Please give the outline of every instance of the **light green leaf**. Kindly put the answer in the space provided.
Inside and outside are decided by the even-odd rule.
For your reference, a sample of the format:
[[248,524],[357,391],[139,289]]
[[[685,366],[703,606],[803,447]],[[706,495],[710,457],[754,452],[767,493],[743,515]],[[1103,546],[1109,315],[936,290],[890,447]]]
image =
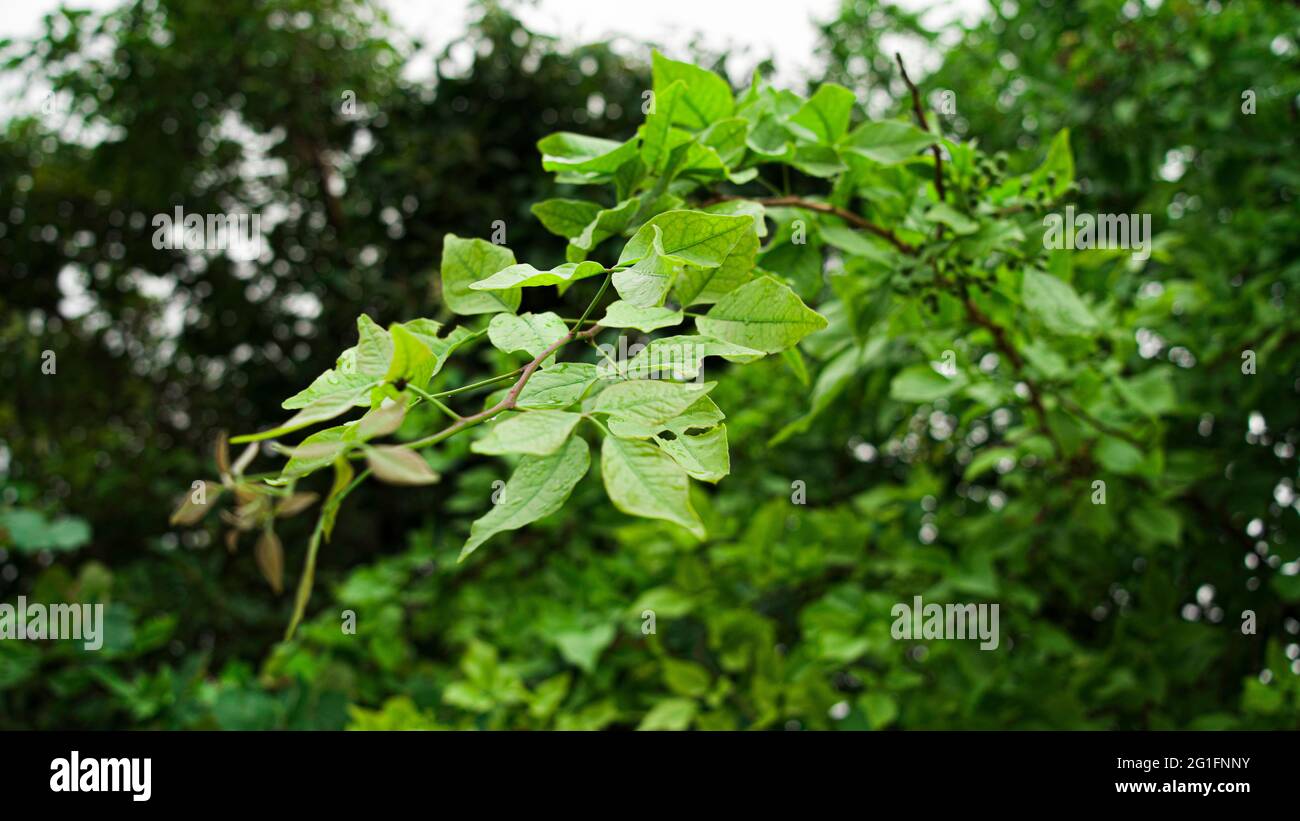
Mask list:
[[682,413],[664,423],[663,429],[671,432],[675,435],[681,436],[710,429],[722,422],[726,417],[714,402],[707,396],[702,396]]
[[368,464],[374,476],[381,481],[391,484],[402,485],[425,485],[437,482],[439,477],[419,453],[405,446],[365,446],[365,452]]
[[753,279],[759,244],[758,235],[752,232],[746,232],[717,267],[683,266],[674,284],[674,293],[678,301],[684,306],[715,303],[737,288]]
[[907,123],[895,120],[867,121],[845,137],[840,144],[841,149],[858,154],[881,164],[890,165],[901,163],[915,156],[917,152],[937,142],[937,138]]
[[714,484],[730,473],[728,442],[725,425],[720,425],[702,433],[682,435],[669,439],[657,434],[656,440],[662,449],[693,478]]
[[[752,362],[764,356],[764,352],[701,335],[681,335],[654,339],[630,361],[623,364],[619,375],[624,378],[639,379],[669,378],[679,380],[691,380],[698,377],[705,356],[720,356],[735,362]],[[602,368],[609,363],[601,363]]]
[[369,389],[378,385],[387,369],[392,356],[393,344],[389,333],[373,322],[367,314],[361,314],[357,320],[359,344],[345,350],[337,359],[335,368],[326,371],[316,378],[310,386],[282,403],[284,409],[300,409],[325,398],[343,395],[358,397],[354,404],[361,405],[369,404]]
[[602,209],[599,204],[585,200],[554,198],[534,204],[530,210],[550,232],[568,239],[578,236],[595,218]]
[[602,274],[605,270],[604,266],[597,262],[586,261],[578,263],[565,263],[546,271],[541,271],[528,264],[518,264],[507,267],[487,278],[471,284],[470,288],[475,291],[499,291],[527,287],[555,285],[566,285],[572,282]]
[[716,267],[722,263],[747,233],[754,234],[753,219],[747,215],[728,215],[688,210],[673,210],[659,214],[642,226],[624,248],[619,260],[620,265],[644,258],[650,253],[656,234],[652,229],[658,227],[661,231],[662,254],[679,258],[690,265]]
[[1028,268],[1025,272],[1022,287],[1022,297],[1025,307],[1040,318],[1051,331],[1064,335],[1087,335],[1096,329],[1096,321],[1092,315],[1069,284],[1051,275]]
[[1121,475],[1132,475],[1137,473],[1141,470],[1145,457],[1142,451],[1132,444],[1120,438],[1107,435],[1103,435],[1098,440],[1094,448],[1094,454],[1101,466],[1108,470]]
[[541,368],[533,374],[519,395],[516,406],[522,409],[560,409],[568,407],[579,401],[599,378],[597,366],[589,363],[560,363]]
[[929,403],[953,394],[965,387],[968,381],[967,377],[961,372],[952,377],[947,377],[937,372],[929,364],[919,363],[905,368],[896,374],[890,384],[890,397],[897,401],[913,403]]
[[1059,130],[1053,139],[1044,162],[1031,174],[1030,189],[1041,189],[1049,199],[1059,198],[1067,192],[1074,179],[1074,163],[1069,140],[1069,128]]
[[589,251],[606,239],[624,231],[636,215],[642,198],[634,197],[622,201],[613,208],[599,210],[593,220],[576,236],[572,238],[570,247],[584,251]]
[[562,319],[551,311],[539,314],[527,313],[521,315],[507,314],[499,314],[493,317],[488,328],[489,339],[498,350],[507,353],[523,350],[533,357],[539,356],[548,348],[568,333],[569,329]]
[[421,341],[433,354],[436,361],[431,376],[440,371],[447,358],[458,348],[476,337],[475,333],[462,326],[454,328],[444,336],[440,336],[442,325],[431,319],[419,318],[402,323],[403,327]]
[[708,213],[712,213],[728,215],[747,215],[753,219],[756,235],[760,238],[766,237],[768,233],[765,217],[767,209],[764,205],[756,201],[740,199],[731,199],[705,206],[702,210]]
[[826,83],[819,87],[817,91],[789,121],[789,128],[798,136],[827,145],[832,145],[842,137],[847,130],[855,97],[852,91],[836,84]]
[[472,523],[470,535],[460,554],[461,561],[494,535],[503,531],[517,529],[553,513],[561,508],[576,484],[588,470],[590,462],[588,445],[581,437],[570,437],[562,449],[553,454],[545,456],[524,456],[508,481],[499,502],[485,515]]
[[601,624],[585,629],[575,629],[558,631],[551,638],[563,658],[588,673],[593,672],[599,655],[613,641],[616,632],[614,626],[609,624]]
[[641,731],[682,731],[688,729],[695,717],[697,710],[697,706],[694,700],[683,698],[670,698],[659,702],[645,715],[637,729]]
[[319,400],[329,397],[347,396],[353,398],[356,405],[369,405],[369,394],[371,389],[381,384],[382,380],[379,376],[355,373],[339,373],[337,369],[331,369],[318,376],[309,387],[282,402],[282,407],[286,409],[301,409]]
[[647,224],[641,231],[649,231],[651,238],[649,247],[641,258],[629,268],[616,271],[612,274],[612,282],[621,299],[638,307],[655,307],[662,303],[684,261],[680,258],[666,253],[662,244],[662,229],[657,225]]
[[672,522],[684,527],[699,539],[704,539],[707,534],[689,499],[689,479],[687,473],[660,448],[646,441],[607,436],[603,441],[601,465],[603,479],[609,497],[617,508],[627,514]]
[[971,219],[946,203],[940,202],[932,206],[926,213],[926,219],[932,223],[947,225],[956,235],[967,235],[975,233],[979,228],[979,223]]
[[654,106],[640,130],[641,138],[641,156],[647,168],[657,175],[662,173],[673,148],[689,140],[691,135],[673,128],[674,112],[683,101],[686,91],[685,82],[678,80],[673,82],[661,91],[656,88]]
[[292,450],[289,461],[282,468],[281,477],[286,478],[305,476],[330,465],[354,446],[357,438],[355,425],[340,425],[317,432],[309,436]]
[[829,244],[849,254],[885,264],[892,264],[894,255],[893,250],[863,233],[842,225],[822,224],[819,228],[822,239]]
[[655,51],[652,55],[653,87],[657,104],[662,94],[676,81],[682,81],[685,86],[685,94],[680,105],[676,106],[673,112],[673,123],[695,130],[706,128],[714,122],[730,116],[734,109],[732,91],[728,82],[717,74],[691,64],[672,60]]
[[393,343],[393,354],[384,377],[385,382],[394,383],[402,380],[421,386],[427,383],[437,362],[432,352],[422,340],[401,324],[393,324],[390,328],[390,333]]
[[369,403],[370,386],[363,386],[350,392],[341,392],[324,395],[303,408],[283,425],[253,434],[244,435],[231,438],[231,444],[240,444],[274,438],[334,418],[356,406]]
[[471,285],[515,263],[515,257],[509,249],[480,239],[463,239],[448,233],[444,240],[441,268],[442,293],[444,301],[454,313],[468,315],[517,311],[522,297],[518,289],[498,291],[477,291],[471,289]]
[[357,440],[366,441],[394,433],[401,425],[405,417],[406,409],[406,400],[404,396],[399,400],[389,401],[368,411],[357,423]]
[[685,319],[682,310],[675,310],[664,307],[640,307],[625,301],[620,300],[612,303],[607,307],[605,316],[597,323],[603,327],[620,328],[634,328],[648,333],[661,328],[679,324]]
[[615,383],[597,395],[593,412],[607,414],[610,429],[618,436],[648,438],[663,429],[665,424],[685,411],[715,386],[713,382],[698,384],[639,379]]
[[766,353],[777,353],[796,344],[807,335],[826,327],[826,320],[804,304],[789,287],[768,276],[764,276],[734,290],[721,298],[705,316],[697,319],[696,325],[703,334]]
[[553,453],[562,446],[582,418],[581,414],[550,410],[539,410],[506,416],[492,425],[485,436],[472,443],[471,450],[476,453],[495,455],[513,453],[543,456]]
[[[749,124],[745,119],[738,117],[730,117],[716,122],[700,135],[700,144],[713,152],[724,167],[732,167],[742,160],[745,153]],[[690,170],[691,166],[687,165],[686,170]]]
[[567,132],[556,132],[541,139],[537,145],[542,154],[542,162],[544,170],[555,172],[574,172],[582,174],[601,175],[611,174],[637,153],[636,140],[621,142]]

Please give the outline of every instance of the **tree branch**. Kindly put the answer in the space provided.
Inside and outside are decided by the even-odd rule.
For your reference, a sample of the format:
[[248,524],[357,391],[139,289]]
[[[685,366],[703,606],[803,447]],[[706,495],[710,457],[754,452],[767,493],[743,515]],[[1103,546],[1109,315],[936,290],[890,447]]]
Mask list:
[[884,239],[905,254],[913,255],[917,254],[917,248],[899,239],[893,231],[877,225],[849,210],[829,204],[806,200],[796,196],[786,196],[757,198],[723,195],[708,201],[703,205],[726,201],[743,199],[774,207],[793,207],[836,216],[857,227]]
[[571,331],[558,339],[525,366],[519,377],[505,397],[495,405],[473,415],[462,417],[444,429],[429,436],[407,443],[406,447],[416,449],[439,443],[461,431],[472,427],[505,411],[514,409],[520,394],[531,377],[544,361],[561,348],[573,341],[592,338],[604,328],[598,324],[583,331]]
[[[929,125],[920,101],[920,92],[907,73],[900,53],[896,53],[896,60],[903,79],[910,91],[913,105],[913,111],[922,129],[929,133]],[[941,150],[937,144],[929,146],[935,159],[934,176],[934,184],[940,201],[944,201],[946,197],[943,175]]]

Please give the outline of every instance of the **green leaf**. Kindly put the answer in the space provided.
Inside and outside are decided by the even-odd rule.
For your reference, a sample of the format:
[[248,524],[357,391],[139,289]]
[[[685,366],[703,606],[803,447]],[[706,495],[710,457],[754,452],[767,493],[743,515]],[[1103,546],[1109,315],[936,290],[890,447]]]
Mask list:
[[641,198],[635,197],[621,201],[613,208],[599,210],[594,218],[578,235],[571,239],[571,248],[576,248],[582,251],[589,251],[606,239],[624,231],[636,215],[641,203]]
[[630,361],[622,364],[619,375],[631,379],[659,379],[692,380],[698,378],[705,356],[720,356],[736,362],[752,362],[764,356],[763,352],[701,335],[682,335],[656,339],[652,341]]
[[602,447],[601,470],[608,496],[617,508],[627,514],[668,521],[681,525],[701,540],[708,534],[689,500],[689,479],[687,473],[660,448],[646,441],[606,436]]
[[470,315],[517,311],[521,300],[519,289],[496,291],[472,290],[471,285],[515,263],[515,257],[509,249],[480,239],[463,239],[448,233],[444,240],[441,268],[442,293],[444,302],[454,312],[461,315]]
[[701,433],[680,435],[668,440],[660,434],[655,437],[662,450],[666,453],[693,478],[715,484],[728,474],[730,470],[728,441],[725,426],[721,425]]
[[865,157],[883,165],[893,165],[906,161],[922,150],[937,142],[934,136],[907,123],[895,120],[867,121],[845,137],[839,145],[842,149]]
[[[699,140],[701,145],[711,150],[723,166],[729,168],[740,162],[744,157],[749,126],[748,121],[739,117],[730,117],[716,122],[700,135]],[[691,170],[689,163],[684,171]],[[725,210],[718,213],[732,213]]]
[[895,375],[890,386],[890,398],[898,401],[912,403],[929,403],[953,394],[965,387],[968,381],[967,377],[961,372],[952,377],[947,377],[937,372],[929,364],[921,363],[906,367]]
[[660,228],[662,254],[676,257],[691,265],[714,267],[720,266],[745,235],[754,233],[754,220],[747,215],[728,215],[689,210],[673,210],[659,214],[642,226],[624,248],[619,260],[620,265],[644,258],[651,252],[656,234],[654,228]]
[[1064,335],[1087,335],[1096,329],[1097,322],[1069,284],[1051,275],[1028,268],[1023,275],[1022,298],[1026,308],[1040,318],[1049,329],[1056,333]]
[[805,305],[789,287],[767,275],[738,288],[721,298],[705,316],[697,319],[696,325],[703,334],[766,353],[777,353],[794,345],[809,334],[826,327],[826,320]]
[[667,254],[662,245],[662,229],[657,225],[648,224],[641,231],[649,230],[651,238],[649,248],[631,267],[612,273],[612,283],[622,299],[638,307],[656,307],[662,303],[684,261],[679,257]]
[[712,382],[699,384],[638,379],[615,383],[597,395],[593,412],[607,414],[610,430],[618,436],[648,438],[662,430],[667,422],[683,413],[716,385]]
[[769,440],[769,444],[775,445],[807,430],[816,417],[826,410],[848,385],[884,348],[886,341],[884,337],[876,336],[863,345],[854,345],[839,354],[823,367],[817,378],[810,396],[808,412],[785,426]]
[[1069,141],[1069,128],[1059,130],[1053,139],[1043,163],[1031,175],[1029,189],[1040,189],[1048,199],[1057,199],[1065,194],[1073,182],[1075,173],[1073,157]]
[[280,474],[282,478],[302,477],[333,464],[335,460],[346,454],[357,442],[355,426],[341,425],[322,430],[309,436],[292,450],[289,461],[284,465]]
[[399,400],[391,400],[367,412],[357,423],[357,440],[364,441],[389,435],[400,428],[407,410],[405,397]]
[[373,322],[367,314],[361,314],[357,321],[359,341],[357,345],[347,349],[337,358],[335,368],[326,371],[316,378],[308,388],[285,400],[281,406],[286,409],[302,409],[322,399],[344,395],[355,397],[354,403],[358,405],[369,404],[369,391],[381,382],[392,358],[393,344],[389,333]]
[[670,698],[659,702],[645,715],[637,729],[641,731],[680,731],[688,729],[695,717],[697,710],[697,705],[693,700],[682,698]]
[[678,301],[684,306],[715,303],[737,288],[753,280],[759,245],[758,234],[746,231],[717,267],[683,266],[674,284],[674,293]]
[[579,401],[599,378],[597,366],[589,363],[560,363],[541,368],[532,375],[517,399],[516,406],[521,409],[560,409],[568,407]]
[[611,174],[637,153],[636,140],[621,142],[567,132],[556,132],[541,139],[537,145],[542,154],[542,164],[545,171],[600,175]]
[[694,698],[702,697],[708,692],[712,678],[708,669],[696,663],[667,657],[662,660],[662,670],[664,682],[671,691],[679,695]]
[[506,416],[492,425],[485,436],[470,445],[473,452],[492,455],[514,453],[543,456],[553,453],[562,446],[582,418],[580,414],[561,411],[540,410]]
[[277,437],[334,418],[356,406],[369,403],[370,386],[363,386],[350,392],[342,392],[324,395],[305,407],[283,425],[253,434],[244,435],[231,438],[230,443],[235,444],[258,441]]
[[588,470],[590,462],[588,445],[581,437],[571,437],[562,449],[553,454],[545,456],[523,456],[505,487],[501,499],[489,512],[472,524],[470,535],[460,554],[461,561],[496,533],[517,529],[553,513],[561,508],[576,484]]
[[550,311],[540,314],[526,313],[521,315],[499,314],[493,317],[488,328],[489,339],[498,350],[507,353],[523,350],[533,357],[538,356],[569,332],[568,327],[560,317]]
[[[49,519],[40,511],[23,508],[0,510],[0,533],[7,534],[7,540],[19,553],[33,553],[44,550],[59,552],[75,550],[89,542],[91,537],[91,528],[85,520],[75,516],[65,516]],[[221,494],[221,486],[208,483],[205,489],[206,505],[198,506],[192,503],[192,491],[187,490],[185,501],[172,518],[173,525],[179,522],[190,524],[197,522],[212,506]],[[196,509],[199,514],[190,522],[184,514]],[[0,544],[7,543],[0,539]]]
[[640,307],[625,301],[620,300],[612,303],[607,307],[604,317],[599,320],[598,324],[604,327],[617,328],[633,328],[647,333],[661,328],[679,324],[685,319],[682,310],[675,310],[664,307]]
[[357,406],[369,404],[370,390],[382,384],[382,379],[373,375],[354,373],[339,373],[337,369],[331,369],[318,376],[309,387],[285,400],[281,405],[286,409],[301,409],[319,400],[330,397],[349,396]]
[[665,57],[656,50],[652,55],[652,68],[653,86],[657,106],[661,97],[674,82],[681,81],[685,87],[685,93],[680,105],[674,107],[672,123],[694,130],[704,129],[716,121],[730,116],[734,109],[733,95],[729,83],[717,74],[688,63],[675,61]]
[[863,233],[842,225],[822,224],[819,228],[821,237],[829,244],[849,254],[862,257],[875,262],[892,263],[893,251]]
[[393,354],[384,377],[385,382],[394,383],[402,380],[422,387],[430,378],[437,361],[433,353],[421,339],[401,324],[393,324],[390,328],[390,333],[393,343]]
[[683,412],[664,423],[663,429],[669,431],[678,436],[686,435],[691,432],[699,432],[713,428],[723,421],[726,417],[713,401],[707,396],[702,396]]
[[847,131],[855,98],[853,92],[846,88],[832,83],[826,83],[819,87],[816,93],[790,118],[789,127],[798,136],[827,145],[835,144]]
[[365,446],[365,452],[368,464],[374,476],[381,481],[391,484],[402,485],[425,485],[437,482],[439,477],[419,453],[404,446]]
[[554,198],[534,204],[530,210],[551,233],[569,239],[576,237],[593,221],[602,209],[599,204],[585,200]]
[[767,208],[762,204],[751,200],[737,199],[731,199],[705,206],[702,210],[706,212],[727,215],[747,215],[753,219],[756,235],[760,238],[766,237],[768,232],[765,217]]
[[940,202],[932,206],[926,213],[926,219],[932,223],[947,225],[956,235],[967,235],[975,233],[979,228],[979,223],[971,219],[946,203]]
[[616,632],[614,626],[609,624],[601,624],[585,629],[575,629],[558,631],[551,638],[564,659],[588,673],[593,673],[598,657],[613,640]]
[[1099,464],[1106,469],[1115,473],[1123,475],[1132,475],[1137,473],[1141,470],[1145,457],[1142,451],[1132,444],[1120,438],[1107,435],[1103,435],[1098,440],[1094,448],[1094,454]]
[[432,375],[440,371],[449,356],[459,347],[476,338],[476,334],[464,327],[455,327],[444,336],[440,336],[442,325],[431,319],[419,318],[402,323],[403,327],[421,341],[434,354],[435,362]]
[[648,169],[654,174],[662,174],[672,149],[690,139],[690,135],[679,130],[673,129],[674,113],[678,106],[683,104],[686,91],[686,83],[680,80],[673,82],[661,91],[656,88],[654,106],[641,129],[641,157]]
[[475,291],[508,291],[516,288],[556,285],[565,285],[583,279],[604,274],[605,268],[600,263],[588,261],[577,263],[565,263],[546,271],[540,271],[529,264],[516,264],[502,270],[485,279],[471,284],[470,288]]

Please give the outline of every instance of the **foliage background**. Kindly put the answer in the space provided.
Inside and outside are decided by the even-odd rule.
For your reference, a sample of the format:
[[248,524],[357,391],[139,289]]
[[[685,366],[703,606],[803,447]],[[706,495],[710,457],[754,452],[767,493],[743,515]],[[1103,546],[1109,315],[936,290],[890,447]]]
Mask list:
[[[639,125],[650,50],[561,44],[525,31],[508,11],[489,5],[466,36],[475,56],[469,67],[441,60],[435,84],[410,84],[400,70],[419,51],[368,2],[130,1],[106,17],[56,14],[38,43],[4,43],[5,71],[42,76],[58,91],[53,117],[11,119],[0,147],[0,488],[0,598],[109,600],[110,637],[105,651],[89,655],[66,643],[0,642],[0,727],[299,728],[1295,728],[1300,722],[1300,552],[1296,525],[1298,192],[1299,12],[1292,4],[1088,1],[997,4],[984,24],[946,36],[941,67],[920,82],[924,92],[954,91],[958,114],[940,118],[944,131],[1035,166],[1059,128],[1071,128],[1080,211],[1154,214],[1158,251],[1145,267],[1097,254],[1075,265],[1075,289],[1111,306],[1104,362],[1121,376],[1158,369],[1160,386],[1138,386],[1159,411],[1142,424],[1142,468],[1109,474],[1106,507],[1026,453],[972,480],[966,468],[1008,432],[995,418],[964,418],[945,436],[929,408],[890,399],[891,379],[918,355],[895,339],[870,365],[805,386],[777,357],[727,372],[714,396],[730,413],[733,475],[695,500],[712,534],[702,545],[668,525],[630,519],[609,508],[596,482],[582,482],[562,513],[454,563],[470,520],[481,511],[501,468],[454,443],[440,456],[443,485],[399,491],[364,486],[348,503],[319,569],[311,621],[293,642],[278,643],[291,602],[265,588],[247,547],[229,555],[212,531],[169,529],[166,515],[192,479],[211,475],[211,445],[219,429],[253,430],[278,416],[279,399],[331,364],[362,310],[384,323],[440,312],[431,290],[444,233],[486,237],[500,218],[519,257],[559,259],[564,247],[527,212],[530,203],[565,193],[542,172],[534,143],[556,129],[624,138]],[[911,15],[874,0],[859,0],[823,25],[827,78],[854,88],[871,116],[905,114],[909,100],[891,61],[894,42],[940,42]],[[276,214],[270,261],[247,266],[152,249],[149,218],[182,202],[188,211],[220,211],[233,201]],[[1002,602],[1003,649],[983,654],[970,642],[892,642],[889,606],[912,598]],[[885,333],[911,311],[909,296],[868,289],[865,320]],[[830,400],[805,433],[776,447],[768,440],[807,410],[810,394]],[[309,522],[284,527],[290,579],[297,575]],[[488,356],[449,376],[469,380],[496,372]],[[697,54],[739,78],[755,66]],[[341,609],[357,611],[357,636],[338,629]],[[791,481],[807,482],[808,505],[790,504]],[[1240,351],[1257,351],[1258,373],[1241,374]],[[40,373],[43,350],[58,353],[58,375]],[[356,92],[358,116],[338,113],[345,90]],[[658,633],[642,635],[640,612],[655,609]],[[819,181],[795,175],[792,191],[816,193]],[[1243,610],[1257,613],[1257,634],[1240,633]],[[1243,90],[1257,93],[1257,114],[1241,114]],[[809,341],[814,367],[831,348]]]

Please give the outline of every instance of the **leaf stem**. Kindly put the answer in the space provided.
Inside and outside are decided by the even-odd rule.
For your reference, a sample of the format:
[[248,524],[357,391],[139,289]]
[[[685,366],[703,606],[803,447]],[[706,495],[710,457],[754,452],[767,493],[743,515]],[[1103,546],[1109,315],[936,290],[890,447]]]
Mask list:
[[453,419],[459,420],[462,417],[435,396],[412,384],[407,384],[405,387],[410,390],[422,399],[433,404]]

